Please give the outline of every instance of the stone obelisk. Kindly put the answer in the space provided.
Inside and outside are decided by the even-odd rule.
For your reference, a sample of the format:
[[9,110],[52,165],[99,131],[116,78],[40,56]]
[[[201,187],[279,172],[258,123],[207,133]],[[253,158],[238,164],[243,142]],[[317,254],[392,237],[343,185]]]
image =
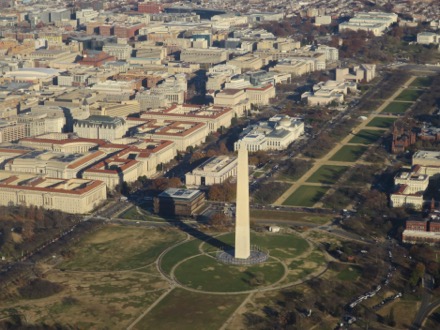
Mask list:
[[250,222],[249,199],[249,180],[248,157],[248,152],[245,144],[240,146],[238,152],[237,175],[237,186],[236,209],[235,232],[235,246],[234,257],[237,259],[246,259],[250,257]]

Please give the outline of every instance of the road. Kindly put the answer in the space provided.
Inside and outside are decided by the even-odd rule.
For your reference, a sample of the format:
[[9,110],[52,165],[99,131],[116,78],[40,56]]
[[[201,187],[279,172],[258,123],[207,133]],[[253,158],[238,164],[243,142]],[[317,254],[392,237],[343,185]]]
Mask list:
[[431,276],[426,273],[423,279],[424,287],[422,297],[421,305],[411,326],[410,330],[417,330],[422,328],[423,324],[427,318],[436,308],[440,307],[440,299],[439,299],[431,303],[432,295],[432,289],[434,284],[433,280]]
[[[290,196],[302,185],[323,165],[327,165],[331,164],[334,165],[343,165],[342,162],[331,161],[331,158],[345,146],[349,143],[353,136],[349,133],[345,138],[341,140],[338,144],[324,156],[321,158],[316,160],[313,166],[299,179],[277,199],[274,203],[276,205],[282,205],[287,199]],[[358,124],[353,130],[357,132],[367,127],[367,124],[374,118],[379,115],[382,116],[381,111],[385,109],[402,91],[400,87],[397,91],[386,100],[374,111],[369,115],[368,120],[365,120]],[[417,77],[413,76],[404,83],[405,87],[411,84]],[[357,164],[357,162],[350,162],[349,165],[353,166]]]

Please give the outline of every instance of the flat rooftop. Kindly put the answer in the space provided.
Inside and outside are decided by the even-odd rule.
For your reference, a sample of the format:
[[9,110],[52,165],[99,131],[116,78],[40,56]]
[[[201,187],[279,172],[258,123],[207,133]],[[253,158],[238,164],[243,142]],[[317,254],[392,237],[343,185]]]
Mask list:
[[41,191],[62,193],[71,194],[81,194],[86,192],[103,184],[101,181],[98,181],[86,179],[81,179],[73,178],[75,179],[44,178],[40,176],[32,174],[8,172],[9,171],[0,171],[0,188],[10,188],[20,190],[26,190]]
[[223,156],[218,156],[209,158],[209,159],[193,170],[193,173],[197,173],[198,171],[209,172],[215,172],[213,173],[219,172],[224,168],[235,161],[236,161],[237,157],[232,157],[221,155]]
[[174,188],[170,188],[159,194],[159,197],[170,198],[184,200],[189,200],[193,198],[199,194],[201,190],[193,190]]
[[413,158],[414,159],[425,159],[436,160],[440,160],[440,152],[436,151],[427,151],[421,150],[414,153]]

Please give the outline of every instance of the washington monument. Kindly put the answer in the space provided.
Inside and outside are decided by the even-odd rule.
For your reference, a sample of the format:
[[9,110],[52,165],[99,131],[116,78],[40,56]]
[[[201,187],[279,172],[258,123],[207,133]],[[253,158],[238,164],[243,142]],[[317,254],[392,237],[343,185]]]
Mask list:
[[236,209],[235,232],[235,246],[234,257],[237,259],[247,259],[251,256],[250,245],[250,222],[249,199],[249,180],[248,157],[248,152],[246,146],[242,145],[238,151],[237,178],[237,190]]

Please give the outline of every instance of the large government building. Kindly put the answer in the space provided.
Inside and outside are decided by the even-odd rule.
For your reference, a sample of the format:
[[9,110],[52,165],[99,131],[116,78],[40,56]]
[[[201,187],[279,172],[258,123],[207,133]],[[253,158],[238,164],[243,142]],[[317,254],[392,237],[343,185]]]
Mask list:
[[17,173],[6,171],[0,171],[0,205],[6,206],[11,205],[17,205],[34,206],[76,214],[84,214],[92,211],[102,203],[106,198],[106,186],[104,182],[84,179],[64,179],[43,177],[33,174]]
[[190,172],[185,175],[185,182],[187,186],[204,186],[223,183],[227,179],[231,177],[236,176],[237,172],[237,158],[223,155],[210,158],[202,164]]
[[293,142],[301,136],[304,132],[304,122],[298,118],[292,118],[286,115],[276,115],[267,121],[263,121],[245,128],[241,135],[239,140],[234,145],[234,149],[238,150],[241,145],[245,145],[249,152],[254,152],[262,150],[282,150],[287,148],[289,144]]

